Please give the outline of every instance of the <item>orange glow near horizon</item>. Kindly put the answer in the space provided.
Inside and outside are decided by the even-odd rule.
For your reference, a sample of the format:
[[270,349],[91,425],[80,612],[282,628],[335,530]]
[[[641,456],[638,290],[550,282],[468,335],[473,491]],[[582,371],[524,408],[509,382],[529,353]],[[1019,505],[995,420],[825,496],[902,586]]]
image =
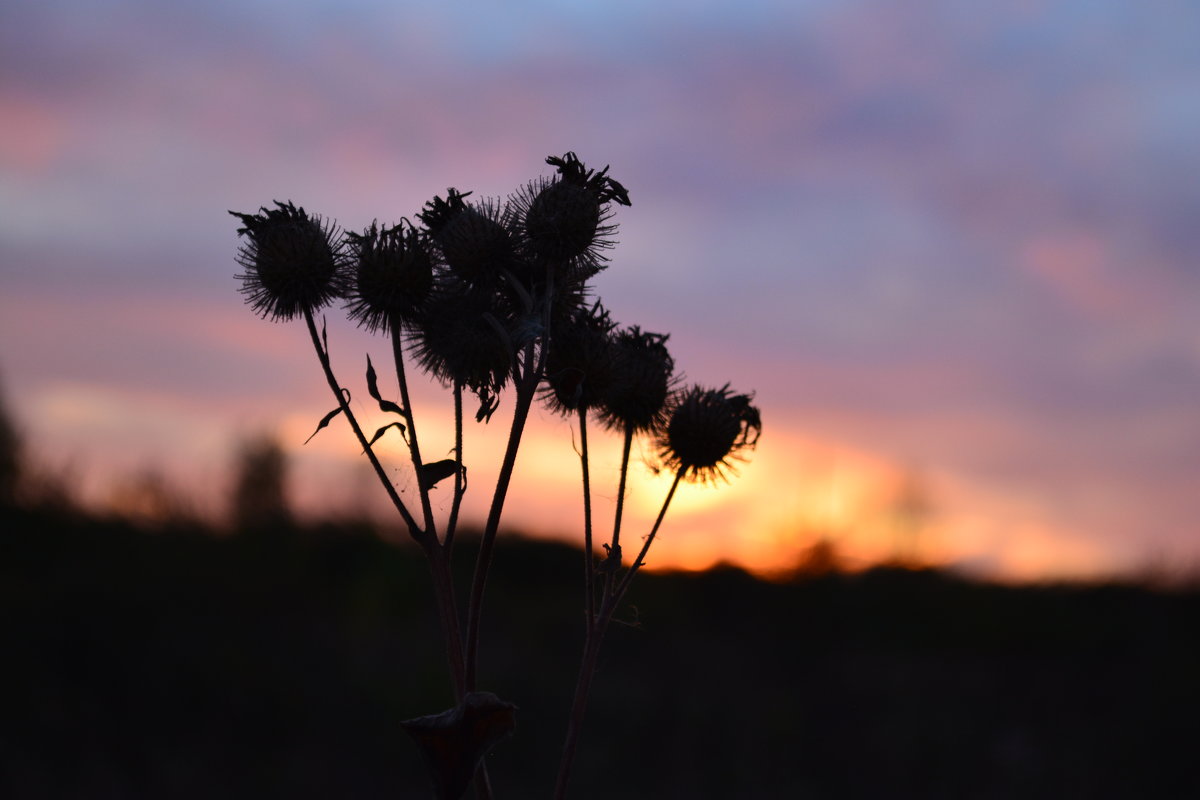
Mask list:
[[[1115,567],[1112,558],[1059,525],[1014,511],[1003,498],[987,497],[940,476],[924,476],[870,454],[807,437],[780,424],[772,427],[728,482],[709,485],[681,484],[647,559],[647,570],[703,570],[724,562],[770,578],[793,570],[817,542],[832,545],[846,569],[859,569],[889,560],[938,566],[979,563],[984,573],[1011,580],[1098,576]],[[582,543],[582,495],[574,423],[536,411],[527,429],[505,512],[505,528],[544,538]],[[635,443],[630,469],[621,539],[627,561],[633,558],[650,529],[672,482],[669,473],[652,471],[653,449],[649,442]],[[509,420],[498,417],[489,425],[468,428],[466,446],[471,482],[463,513],[467,522],[483,520],[507,434]],[[593,425],[589,430],[596,550],[611,537],[620,454],[619,438]],[[308,448],[351,465],[358,454],[347,447],[348,434],[344,431],[315,438]],[[421,426],[421,441],[427,452],[440,454],[452,438],[448,419],[438,424],[432,412]],[[297,414],[288,417],[286,439],[296,442],[311,432],[312,418]],[[400,463],[399,438],[390,443],[391,463]],[[406,497],[412,483],[400,470],[397,483]],[[434,500],[443,512],[449,507],[449,491]],[[368,491],[382,497],[373,482]]]
[[[622,321],[672,333],[671,349],[690,378],[757,391],[766,426],[761,444],[726,485],[681,487],[651,552],[648,569],[700,569],[725,561],[771,576],[832,550],[850,570],[885,561],[941,565],[1014,580],[1127,573],[1156,560],[1200,565],[1200,415],[1200,334],[1195,315],[1195,116],[1183,93],[1196,56],[1179,11],[1139,13],[1134,37],[1126,4],[1098,4],[1083,30],[1072,13],[1043,13],[1042,4],[987,3],[965,16],[946,3],[865,12],[866,4],[770,4],[753,15],[711,3],[681,27],[676,16],[614,7],[492,31],[505,12],[431,3],[425,14],[398,6],[372,26],[285,25],[242,4],[190,4],[182,18],[168,12],[81,22],[66,3],[15,3],[8,30],[21,32],[0,83],[0,266],[0,389],[36,474],[57,477],[83,505],[140,514],[171,493],[214,524],[226,519],[239,442],[274,433],[290,456],[292,505],[299,519],[368,517],[395,531],[396,515],[341,417],[302,447],[332,400],[302,321],[264,322],[238,293],[238,223],[225,212],[291,199],[344,230],[398,222],[452,185],[497,202],[554,174],[545,157],[570,149],[629,188],[634,205],[611,209],[612,263],[586,287]],[[579,543],[583,521],[575,425],[535,410],[503,518],[506,530]],[[397,398],[388,344],[351,323],[339,301],[321,309],[334,367],[369,435],[389,421],[364,392],[365,353],[371,352],[386,396]],[[489,425],[467,424],[465,525],[484,518],[508,431],[511,392]],[[628,559],[653,523],[670,478],[652,473],[653,446],[635,445],[622,545]],[[450,395],[412,372],[423,454],[432,461],[451,455]],[[596,541],[612,534],[620,439],[592,428]],[[416,483],[395,430],[380,442],[388,477],[415,507]],[[452,494],[444,484],[433,493],[443,520]]]
[[[648,570],[701,570],[726,562],[768,577],[794,570],[816,543],[832,545],[845,569],[858,569],[889,560],[934,565],[973,565],[989,576],[1010,580],[1100,576],[1116,568],[1115,557],[1050,518],[940,474],[919,474],[875,455],[805,436],[802,425],[767,416],[764,439],[726,484],[681,485],[647,559]],[[119,476],[109,467],[107,487],[94,475],[90,481],[92,500],[109,507],[130,505],[130,486],[161,465],[170,474],[162,488],[197,485],[208,490],[197,506],[218,509],[225,494],[233,436],[214,420],[179,427],[180,410],[164,405],[167,399],[141,398],[134,405],[118,394],[80,386],[65,386],[40,401],[45,420],[63,430],[107,430],[113,443],[149,428],[161,448],[206,453],[211,463],[184,469],[169,462],[129,462]],[[308,407],[285,414],[275,429],[292,462],[292,502],[301,517],[364,514],[391,526],[396,516],[343,421],[338,419],[303,447],[325,407]],[[505,511],[504,529],[576,543],[582,542],[582,495],[575,423],[535,410],[526,432]],[[633,448],[621,541],[628,561],[633,558],[652,525],[671,482],[670,474],[652,472],[653,445],[638,441]],[[508,432],[509,418],[498,414],[489,425],[468,424],[465,443],[470,488],[463,510],[464,523],[475,524],[484,519]],[[620,453],[620,438],[594,425],[589,428],[596,550],[611,537]],[[444,406],[429,402],[438,390],[423,386],[415,393],[422,448],[430,459],[449,456],[453,440],[452,421]],[[379,452],[403,498],[412,498],[414,486],[400,437],[389,432]],[[373,431],[387,420],[355,400],[364,430]],[[437,488],[434,508],[445,517],[450,505],[450,489]]]

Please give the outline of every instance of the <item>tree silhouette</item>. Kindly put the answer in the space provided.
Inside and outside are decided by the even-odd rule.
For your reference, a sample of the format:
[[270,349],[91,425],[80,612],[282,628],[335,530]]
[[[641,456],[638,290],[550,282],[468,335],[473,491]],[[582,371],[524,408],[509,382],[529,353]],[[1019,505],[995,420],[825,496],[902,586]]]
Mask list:
[[287,457],[279,443],[270,436],[258,436],[242,442],[237,452],[236,477],[232,493],[231,512],[234,530],[241,532],[259,530],[290,525],[292,518],[287,498]]
[[20,438],[15,425],[9,414],[2,392],[0,392],[0,507],[15,505],[22,471],[22,450]]

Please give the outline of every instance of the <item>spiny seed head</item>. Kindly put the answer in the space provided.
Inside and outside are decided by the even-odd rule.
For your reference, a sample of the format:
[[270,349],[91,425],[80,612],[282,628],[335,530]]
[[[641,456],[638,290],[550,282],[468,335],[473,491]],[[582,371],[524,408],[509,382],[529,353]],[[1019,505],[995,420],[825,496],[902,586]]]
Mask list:
[[753,394],[733,394],[728,384],[719,389],[692,386],[674,396],[671,401],[668,422],[658,435],[659,456],[672,471],[682,471],[684,477],[697,482],[711,482],[718,478],[726,479],[726,471],[732,471],[731,460],[741,460],[740,451],[754,448],[761,432],[761,419],[758,409],[751,404]]
[[631,205],[627,190],[618,182],[607,175],[609,165],[600,171],[588,170],[574,152],[568,152],[562,158],[551,156],[546,158],[546,163],[556,167],[562,180],[587,188],[603,204],[610,201],[627,206]]
[[644,332],[636,325],[617,332],[613,340],[613,375],[597,406],[600,419],[611,428],[618,430],[632,429],[636,432],[656,431],[665,422],[665,405],[672,387],[674,362],[666,347],[668,335]]
[[490,295],[464,287],[461,283],[446,281],[434,288],[422,313],[413,326],[413,354],[424,370],[445,384],[457,383],[466,386],[478,395],[483,403],[490,403],[504,386],[511,372],[513,353],[512,335],[503,316],[494,306]]
[[428,243],[418,230],[403,220],[400,225],[381,229],[375,222],[361,234],[346,233],[354,264],[347,293],[349,317],[369,331],[388,331],[394,326],[409,322],[417,316],[430,293],[433,283],[433,260],[430,255]]
[[629,206],[628,194],[622,185],[607,176],[608,166],[600,171],[588,170],[572,151],[561,157],[548,157],[547,162],[558,169],[557,177],[534,180],[510,198],[512,214],[523,248],[534,261],[555,265],[566,272],[568,277],[585,280],[602,269],[606,260],[602,252],[614,246],[611,238],[616,226],[607,224],[612,215],[608,207],[609,201]]
[[525,215],[525,230],[530,246],[538,255],[548,259],[566,261],[582,254],[593,245],[601,215],[600,205],[596,197],[584,186],[560,180],[551,180],[532,184],[537,190]]
[[469,204],[464,199],[472,193],[461,193],[450,187],[446,201],[437,196],[425,205],[424,210],[417,215],[424,224],[440,250],[447,266],[460,279],[473,286],[494,286],[504,271],[512,269],[516,264],[516,243],[499,202],[487,199]]
[[243,227],[238,229],[238,235],[246,237],[235,258],[245,272],[236,276],[244,283],[241,290],[258,315],[282,322],[326,305],[341,293],[347,261],[343,242],[335,225],[323,223],[319,216],[307,214],[302,207],[276,201],[273,209],[261,208],[257,214],[229,213],[241,220]]
[[461,193],[451,186],[447,191],[447,197],[444,201],[439,195],[426,203],[422,211],[417,214],[418,219],[423,223],[432,236],[436,238],[450,221],[467,208],[465,200],[472,192]]
[[577,410],[584,412],[600,402],[613,378],[613,361],[614,351],[612,333],[615,326],[607,312],[598,301],[591,308],[577,307],[564,324],[553,327],[553,334],[547,356],[544,400],[551,409],[563,414],[569,414]]

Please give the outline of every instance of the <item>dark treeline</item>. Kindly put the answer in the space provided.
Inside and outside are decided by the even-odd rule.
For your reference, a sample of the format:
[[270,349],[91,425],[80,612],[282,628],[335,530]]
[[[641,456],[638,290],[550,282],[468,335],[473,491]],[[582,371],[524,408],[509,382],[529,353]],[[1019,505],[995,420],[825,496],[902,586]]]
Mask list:
[[[647,575],[635,589],[601,666],[581,751],[576,797],[698,797],[1184,797],[1200,791],[1194,748],[1200,740],[1200,594],[1119,586],[1008,588],[966,582],[944,574],[890,570],[763,583],[731,568],[698,575]],[[252,534],[221,536],[182,523],[148,532],[123,522],[55,512],[9,509],[0,528],[0,583],[5,672],[0,720],[0,796],[15,798],[428,797],[422,766],[398,721],[450,706],[450,692],[422,561],[415,552],[383,542],[366,527],[261,527]],[[494,782],[502,797],[546,797],[554,775],[581,638],[580,554],[571,548],[510,538],[498,557],[486,626],[483,687],[519,704],[517,733],[489,758]]]

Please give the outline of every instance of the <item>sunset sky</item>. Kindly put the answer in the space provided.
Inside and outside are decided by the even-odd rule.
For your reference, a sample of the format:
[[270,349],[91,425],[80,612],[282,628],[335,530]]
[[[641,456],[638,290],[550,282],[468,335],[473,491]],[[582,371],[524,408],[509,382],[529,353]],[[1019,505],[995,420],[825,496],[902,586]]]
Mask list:
[[[859,564],[904,553],[994,577],[1036,579],[1200,564],[1200,6],[1190,2],[755,2],[468,2],[47,0],[5,3],[0,11],[0,382],[37,463],[70,476],[90,502],[105,505],[139,474],[156,471],[209,515],[222,513],[236,443],[263,430],[277,434],[294,460],[294,505],[312,515],[385,508],[343,423],[300,445],[332,404],[302,325],[260,321],[237,294],[236,221],[225,213],[290,199],[351,229],[408,216],[449,186],[500,197],[548,170],[544,157],[572,150],[626,185],[634,204],[617,212],[619,245],[594,287],[619,322],[666,333],[686,380],[756,392],[765,427],[759,448],[727,487],[685,489],[651,556],[651,566],[703,567],[723,558],[759,570],[784,569],[823,536]],[[532,423],[506,519],[513,526],[543,535],[580,536],[578,469],[568,423],[541,411]],[[337,371],[371,421],[362,383],[366,352],[385,364],[386,344],[356,330],[333,308],[328,329]],[[486,430],[469,430],[473,513],[484,507],[507,424],[508,402]],[[643,465],[651,450],[639,447],[628,536],[644,534],[667,485]],[[446,393],[422,384],[416,405],[427,449],[452,446]],[[603,439],[595,468],[600,519],[611,518],[618,442]]]

